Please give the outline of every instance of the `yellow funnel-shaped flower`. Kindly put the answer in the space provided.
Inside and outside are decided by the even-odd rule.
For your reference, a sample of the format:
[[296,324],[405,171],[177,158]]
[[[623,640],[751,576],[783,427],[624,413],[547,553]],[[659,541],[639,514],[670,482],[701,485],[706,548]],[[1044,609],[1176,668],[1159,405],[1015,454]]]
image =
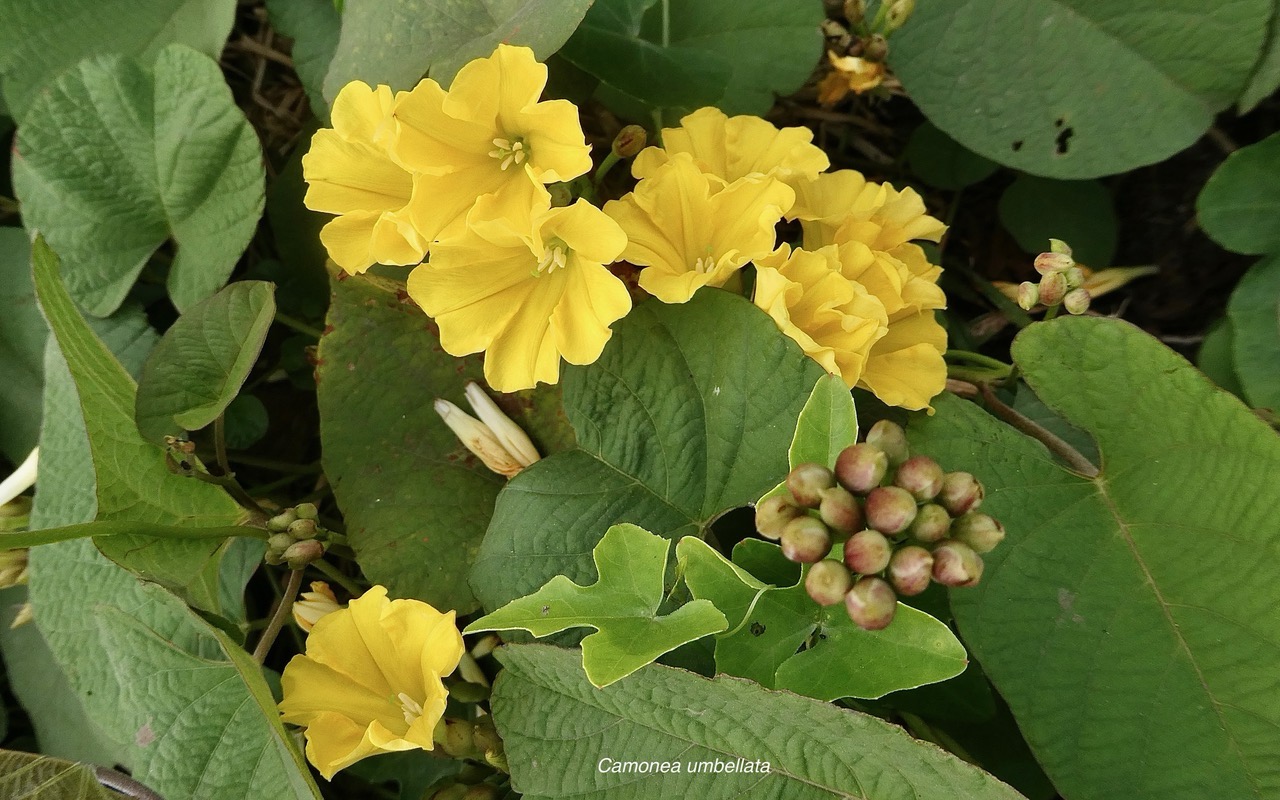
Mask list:
[[927,214],[922,198],[910,187],[899,191],[890,185],[867,181],[861,173],[851,169],[819,175],[816,180],[797,185],[797,199],[787,218],[801,220],[804,233],[804,247],[814,249],[840,241],[861,241],[873,250],[888,251],[913,240],[939,241],[945,230],[943,223]]

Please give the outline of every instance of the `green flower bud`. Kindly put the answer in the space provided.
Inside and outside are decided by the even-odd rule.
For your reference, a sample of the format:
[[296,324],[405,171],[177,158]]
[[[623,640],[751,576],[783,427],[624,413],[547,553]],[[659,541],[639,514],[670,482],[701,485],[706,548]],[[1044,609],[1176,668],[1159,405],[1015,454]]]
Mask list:
[[884,451],[874,445],[864,443],[847,447],[839,453],[835,466],[835,475],[841,486],[853,493],[865,494],[880,485],[888,470],[888,458]]
[[325,550],[324,544],[313,539],[295,542],[283,551],[282,557],[290,569],[297,570],[323,557]]
[[287,532],[292,537],[297,540],[313,539],[317,536],[319,529],[314,519],[303,518],[297,520],[289,525]]
[[1027,281],[1023,281],[1018,288],[1018,292],[1017,303],[1023,310],[1030,311],[1036,307],[1040,301],[1038,284]]
[[909,456],[909,451],[905,431],[898,425],[888,420],[881,420],[872,426],[866,437],[866,443],[873,445],[884,451],[891,466],[896,466],[906,461]]
[[941,490],[944,474],[937,462],[926,456],[916,456],[908,459],[900,465],[894,479],[895,485],[908,491],[916,500],[922,502],[932,500]]
[[935,581],[946,586],[959,588],[976,585],[981,577],[984,565],[980,556],[969,545],[953,540],[942,543],[932,551],[934,561],[932,573]]
[[765,538],[776,541],[780,538],[783,530],[787,524],[801,515],[803,511],[795,505],[789,497],[782,495],[775,495],[764,500],[757,505],[755,511],[755,523],[757,531]]
[[619,158],[629,158],[635,156],[647,145],[647,134],[644,128],[638,125],[631,124],[624,126],[612,142],[612,152]]
[[951,533],[953,538],[971,547],[976,553],[983,554],[991,551],[1006,537],[1003,525],[988,515],[976,512],[971,512],[956,519],[953,524]]
[[981,505],[985,495],[984,487],[971,473],[957,471],[944,475],[942,487],[936,500],[953,516],[960,516],[976,509]]
[[1073,256],[1073,250],[1067,243],[1059,239],[1049,238],[1050,248],[1050,252],[1054,253],[1063,254],[1069,256]]
[[1082,315],[1088,311],[1091,301],[1091,295],[1085,288],[1077,288],[1068,292],[1063,299],[1063,305],[1066,311],[1073,315]]
[[855,25],[863,21],[866,13],[866,0],[844,0],[843,9],[845,17],[850,23]]
[[269,519],[267,523],[267,530],[274,532],[282,532],[288,529],[289,526],[299,519],[294,509],[288,509]]
[[279,565],[284,563],[283,554],[283,550],[278,550],[268,549],[263,556],[264,563],[274,566]]
[[819,464],[813,463],[803,463],[793,468],[786,478],[786,484],[797,505],[806,508],[817,508],[820,504],[822,491],[835,485],[835,479],[831,470]]
[[898,486],[874,488],[867,496],[865,511],[868,527],[887,535],[895,536],[907,530],[917,516],[917,503],[910,493]]
[[451,783],[435,791],[427,797],[427,800],[464,800],[467,793],[471,787],[461,783]]
[[862,57],[870,61],[877,62],[883,61],[887,56],[889,48],[886,37],[880,33],[875,33],[866,39],[863,44]]
[[934,543],[946,538],[952,524],[952,519],[944,507],[931,503],[919,507],[915,518],[907,530],[909,536],[918,541],[926,543]]
[[864,515],[857,499],[847,490],[839,485],[823,491],[819,512],[822,520],[832,529],[841,534],[848,535],[864,528]]
[[807,516],[802,516],[789,523],[784,529],[781,536],[781,548],[785,557],[792,561],[802,563],[815,563],[825,558],[831,548],[832,542],[829,530],[820,520]]
[[268,540],[268,549],[274,551],[281,553],[295,542],[294,538],[286,533],[277,533],[270,536]]
[[902,27],[909,19],[915,9],[915,0],[892,0],[892,4],[889,6],[885,22],[885,33],[891,33]]
[[491,784],[481,783],[469,787],[466,793],[462,796],[461,800],[496,800],[499,796],[499,789]]
[[1065,272],[1068,288],[1073,290],[1080,287],[1085,283],[1086,277],[1084,272],[1080,267],[1076,266],[1070,268]]
[[865,630],[880,630],[885,628],[892,622],[896,609],[897,602],[896,595],[890,584],[881,578],[867,576],[858,580],[845,597],[846,610],[853,622]]
[[926,590],[931,580],[934,559],[932,554],[922,547],[910,545],[900,549],[893,554],[888,566],[888,576],[895,590],[900,594],[906,596],[915,596]]
[[294,511],[299,519],[303,519],[314,520],[318,519],[318,509],[316,505],[312,503],[302,503],[294,507]]
[[1076,265],[1070,254],[1049,252],[1040,254],[1034,259],[1033,267],[1043,276],[1067,270]]
[[1061,303],[1068,291],[1065,274],[1059,272],[1051,272],[1043,276],[1039,285],[1039,294],[1041,303],[1048,307],[1055,306]]
[[885,536],[874,530],[865,530],[855,534],[846,541],[843,552],[845,565],[854,572],[863,575],[877,574],[883,571],[889,564],[892,553],[892,545]]
[[853,584],[853,578],[848,569],[840,562],[830,559],[825,559],[811,565],[805,580],[805,588],[811,598],[821,606],[830,606],[841,602]]

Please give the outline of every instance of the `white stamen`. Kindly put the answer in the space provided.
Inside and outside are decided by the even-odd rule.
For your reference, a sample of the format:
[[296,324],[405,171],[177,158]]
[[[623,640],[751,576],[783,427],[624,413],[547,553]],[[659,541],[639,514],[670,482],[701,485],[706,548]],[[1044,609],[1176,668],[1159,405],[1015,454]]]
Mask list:
[[702,274],[709,273],[715,268],[716,264],[715,259],[710,256],[705,256],[697,259],[694,266],[695,271]]
[[401,692],[397,696],[400,702],[406,723],[412,725],[423,713],[423,707],[417,702],[412,699],[408,694]]
[[38,448],[35,448],[14,473],[0,483],[0,505],[6,505],[36,483],[38,458]]
[[491,157],[500,161],[500,169],[504,171],[514,165],[521,165],[527,160],[528,152],[523,141],[518,139],[512,140],[498,136],[491,141],[496,148],[487,154]]
[[557,269],[565,268],[567,261],[567,255],[563,245],[557,244],[546,249],[536,268],[536,274],[551,274]]

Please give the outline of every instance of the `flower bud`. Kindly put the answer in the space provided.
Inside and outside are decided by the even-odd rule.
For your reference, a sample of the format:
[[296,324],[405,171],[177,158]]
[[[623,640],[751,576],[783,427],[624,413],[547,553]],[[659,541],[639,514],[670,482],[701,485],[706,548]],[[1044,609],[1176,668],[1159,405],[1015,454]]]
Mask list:
[[852,24],[856,25],[864,19],[866,12],[866,0],[844,0],[843,9],[845,18]]
[[1055,306],[1061,303],[1068,291],[1065,275],[1061,272],[1051,272],[1043,276],[1039,285],[1039,293],[1041,304],[1047,307]]
[[806,508],[817,508],[820,504],[822,491],[835,485],[835,479],[831,470],[819,464],[813,463],[802,463],[791,470],[786,479],[787,486],[797,505]]
[[630,124],[622,128],[612,142],[612,152],[619,158],[632,158],[644,149],[647,143],[647,134],[644,128],[638,125]]
[[299,597],[292,606],[291,610],[295,623],[305,632],[311,631],[315,623],[329,613],[342,609],[342,605],[338,603],[335,595],[327,583],[322,581],[317,581],[310,584],[311,591],[301,593]]
[[274,551],[281,553],[296,541],[287,533],[282,532],[271,535],[268,539],[268,549]]
[[824,490],[819,510],[821,518],[831,529],[841,534],[848,535],[864,528],[864,515],[857,499],[847,490],[840,485]]
[[1023,310],[1030,311],[1036,307],[1040,301],[1038,285],[1029,281],[1024,281],[1018,286],[1017,303]]
[[900,549],[893,554],[888,566],[888,576],[895,590],[900,594],[906,596],[915,596],[926,590],[931,580],[934,559],[932,554],[922,547],[910,545]]
[[908,529],[908,535],[918,541],[926,543],[934,543],[946,538],[951,527],[952,520],[946,509],[939,505],[931,503],[919,507],[915,518]]
[[324,555],[325,547],[321,542],[313,539],[309,540],[297,541],[284,550],[282,557],[290,569],[295,570],[302,569],[307,565],[319,559]]
[[757,505],[755,511],[755,525],[758,532],[765,538],[776,541],[779,539],[785,526],[803,513],[792,501],[789,497],[782,495],[775,495],[764,500]]
[[896,466],[907,460],[909,452],[905,431],[898,425],[888,420],[882,420],[874,424],[866,436],[866,443],[873,445],[884,451],[891,466]]
[[830,606],[840,603],[853,584],[853,578],[848,569],[840,562],[830,559],[824,559],[811,566],[805,580],[805,588],[811,598],[821,606]]
[[1085,288],[1078,288],[1068,292],[1063,299],[1063,305],[1066,311],[1073,315],[1082,315],[1088,311],[1092,299],[1090,293]]
[[919,502],[931,500],[941,491],[944,474],[937,462],[926,456],[916,456],[908,459],[899,466],[894,481],[895,485],[906,490]]
[[983,485],[970,473],[957,471],[944,475],[942,487],[936,501],[943,506],[949,514],[957,517],[977,509],[983,501],[985,494]]
[[1034,259],[1033,267],[1043,276],[1067,270],[1074,266],[1075,262],[1069,254],[1049,252],[1040,254]]
[[969,587],[977,584],[981,577],[984,565],[980,556],[969,545],[952,540],[945,542],[934,549],[932,553],[934,561],[932,572],[935,581],[948,587]]
[[28,557],[29,551],[26,547],[0,552],[0,590],[28,583]]
[[298,519],[313,520],[318,520],[318,509],[316,505],[308,502],[296,505],[293,510]]
[[288,526],[287,533],[296,540],[313,539],[317,536],[319,529],[314,519],[303,518],[295,521]]
[[976,512],[970,512],[956,519],[953,524],[951,532],[952,538],[967,545],[980,554],[990,552],[1006,537],[1003,525],[990,516]]
[[873,34],[864,41],[862,53],[861,54],[862,58],[870,62],[882,63],[887,56],[889,48],[886,37],[880,33]]
[[1065,272],[1068,289],[1073,290],[1082,286],[1085,282],[1087,278],[1083,269],[1077,266],[1073,266]]
[[16,613],[9,627],[13,630],[32,622],[34,618],[33,606],[31,602],[24,602],[19,605]]
[[839,453],[835,466],[835,475],[841,486],[853,493],[865,494],[880,485],[888,470],[888,458],[884,451],[874,445],[864,443],[847,447]]
[[1050,252],[1069,256],[1073,256],[1073,250],[1067,243],[1059,239],[1049,238],[1050,248]]
[[295,522],[299,519],[294,509],[286,509],[286,510],[269,519],[266,524],[268,530],[274,532],[284,532]]
[[825,558],[832,546],[830,532],[822,522],[809,516],[802,516],[789,523],[784,529],[781,536],[781,548],[785,557],[792,561],[802,563],[815,563]]
[[863,575],[875,574],[883,571],[889,563],[892,553],[892,545],[885,536],[875,530],[865,530],[855,534],[845,542],[843,553],[845,565],[854,572]]
[[910,493],[898,486],[876,488],[868,494],[865,509],[868,527],[887,535],[897,535],[905,531],[912,523],[917,515],[917,503]]
[[499,790],[495,785],[484,783],[480,783],[471,786],[467,789],[466,793],[462,795],[461,800],[498,800],[499,794]]
[[886,0],[891,2],[885,18],[885,34],[891,33],[902,27],[907,21],[915,10],[915,0]]
[[866,576],[857,581],[845,597],[846,610],[853,622],[865,630],[880,630],[885,628],[892,622],[896,609],[897,602],[896,595],[890,584],[881,578]]

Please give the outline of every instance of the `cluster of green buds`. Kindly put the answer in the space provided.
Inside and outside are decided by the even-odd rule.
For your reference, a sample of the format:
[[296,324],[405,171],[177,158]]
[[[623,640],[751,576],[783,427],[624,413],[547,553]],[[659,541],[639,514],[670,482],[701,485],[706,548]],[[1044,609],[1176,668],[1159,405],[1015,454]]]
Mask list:
[[446,755],[483,764],[503,772],[508,769],[503,742],[495,728],[491,716],[486,715],[474,720],[444,717],[437,724],[432,738]]
[[1092,297],[1084,285],[1087,276],[1074,260],[1072,250],[1064,241],[1050,238],[1050,251],[1039,254],[1034,261],[1034,267],[1041,277],[1038,283],[1024,282],[1018,286],[1018,305],[1029,312],[1039,305],[1052,310],[1060,306],[1072,315],[1082,315],[1088,310]]
[[983,485],[969,472],[945,472],[931,457],[910,455],[904,429],[890,421],[875,423],[864,442],[841,450],[832,469],[817,463],[798,464],[787,476],[787,494],[770,497],[756,507],[756,528],[763,537],[780,542],[783,554],[792,561],[810,565],[804,583],[814,601],[826,607],[843,601],[852,621],[868,631],[886,628],[895,616],[897,595],[912,596],[924,592],[932,580],[949,587],[971,587],[980,580],[984,565],[980,554],[991,551],[1006,535],[1000,522],[978,511],[984,496]]
[[297,570],[321,558],[325,554],[330,532],[318,524],[318,509],[313,503],[303,503],[286,509],[269,519],[266,524],[269,533],[268,546],[264,559],[267,564],[273,565],[286,564],[290,569]]

